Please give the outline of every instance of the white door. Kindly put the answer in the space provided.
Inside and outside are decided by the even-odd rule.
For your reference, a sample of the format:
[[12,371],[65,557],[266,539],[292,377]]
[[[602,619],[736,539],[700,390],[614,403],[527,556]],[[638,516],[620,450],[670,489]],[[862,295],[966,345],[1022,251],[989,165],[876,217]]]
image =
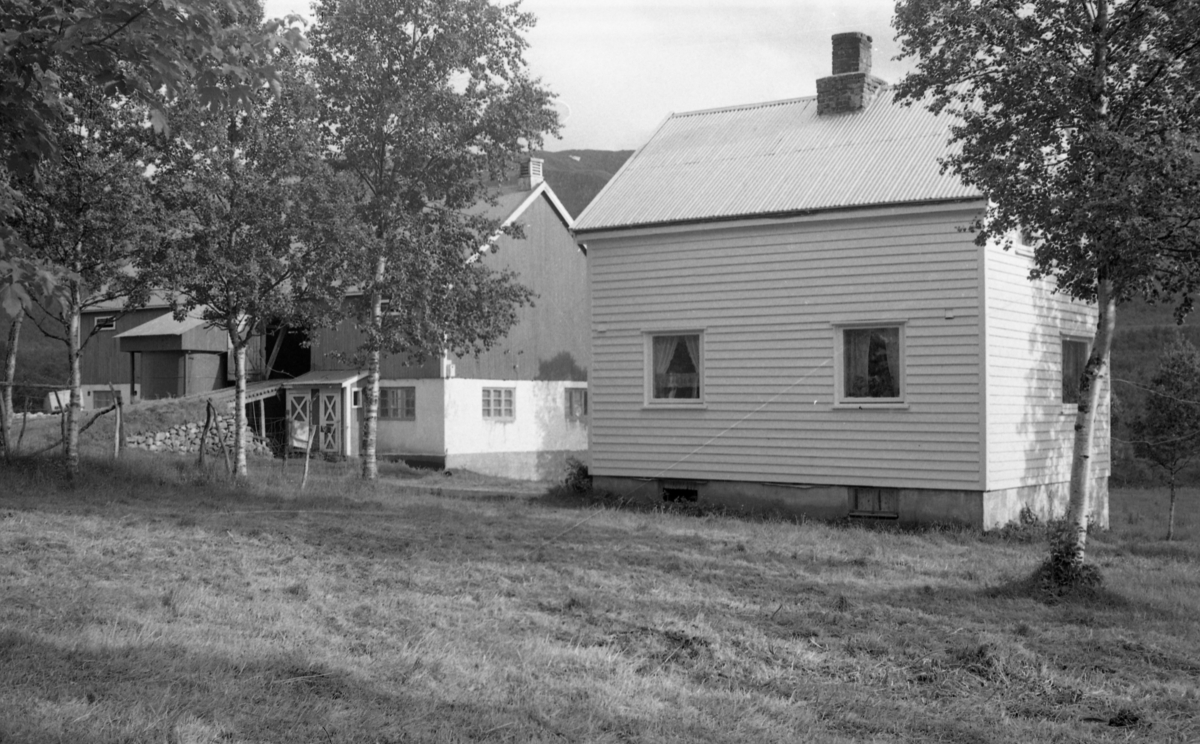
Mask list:
[[290,444],[293,448],[303,449],[307,447],[309,442],[311,417],[311,409],[310,398],[307,392],[288,392],[288,412]]
[[320,448],[322,452],[340,453],[341,421],[339,413],[340,406],[341,390],[330,392],[322,392],[320,398]]

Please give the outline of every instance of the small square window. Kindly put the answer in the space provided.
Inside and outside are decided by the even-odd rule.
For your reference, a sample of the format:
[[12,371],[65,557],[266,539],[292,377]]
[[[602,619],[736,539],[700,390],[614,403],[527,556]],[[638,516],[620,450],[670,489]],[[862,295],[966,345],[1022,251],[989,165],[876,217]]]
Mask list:
[[113,406],[116,401],[121,400],[121,392],[117,390],[115,399],[112,392],[107,390],[98,390],[92,393],[93,399],[93,407],[97,409],[104,409]]
[[415,420],[415,387],[389,387],[380,389],[380,398],[379,415],[380,419],[405,420]]
[[566,388],[566,417],[568,421],[584,421],[587,419],[588,409],[587,388]]
[[903,331],[901,326],[880,325],[869,327],[851,327],[838,329],[838,336],[841,371],[839,382],[839,400],[858,402],[899,403],[903,401],[904,362]]
[[98,316],[94,322],[94,329],[97,331],[108,331],[115,330],[116,324],[116,316]]
[[1079,393],[1080,383],[1089,355],[1089,349],[1087,341],[1063,338],[1062,343],[1062,403],[1067,404],[1077,405],[1079,401]]
[[685,402],[699,402],[702,398],[703,347],[701,333],[653,335],[649,337],[648,359],[649,363],[649,400],[656,402],[676,401]]
[[514,388],[483,388],[482,393],[482,414],[485,419],[514,419]]
[[352,390],[352,408],[361,408],[362,404],[362,390],[357,388]]

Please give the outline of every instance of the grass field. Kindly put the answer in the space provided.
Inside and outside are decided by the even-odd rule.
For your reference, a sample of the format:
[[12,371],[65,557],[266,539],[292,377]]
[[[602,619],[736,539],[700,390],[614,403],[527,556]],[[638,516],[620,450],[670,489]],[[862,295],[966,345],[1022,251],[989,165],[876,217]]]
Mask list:
[[1197,742],[1200,733],[1200,491],[1184,492],[1176,542],[1165,543],[1161,491],[1113,492],[1112,531],[1093,540],[1091,554],[1107,581],[1096,596],[1049,602],[1034,597],[1023,582],[1046,551],[1037,529],[993,536],[962,530],[903,532],[659,510],[636,511],[562,494],[506,491],[506,484],[467,475],[419,474],[397,467],[377,486],[360,484],[349,465],[319,464],[305,494],[295,492],[300,468],[256,461],[250,485],[239,489],[181,459],[133,453],[118,464],[95,460],[76,484],[64,483],[48,461],[22,462],[0,472],[0,742],[680,742]]

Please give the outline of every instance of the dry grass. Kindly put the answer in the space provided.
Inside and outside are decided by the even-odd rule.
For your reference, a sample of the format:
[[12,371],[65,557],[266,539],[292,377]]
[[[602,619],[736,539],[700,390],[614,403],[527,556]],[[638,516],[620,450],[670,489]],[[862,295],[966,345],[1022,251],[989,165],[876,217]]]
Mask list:
[[19,463],[0,475],[0,742],[290,742],[623,741],[1192,742],[1200,740],[1200,584],[1196,493],[1186,494],[1184,542],[1161,543],[1150,492],[1114,493],[1113,532],[1095,541],[1092,556],[1104,568],[1108,588],[1094,597],[1048,603],[1030,595],[1021,585],[1046,548],[1027,532],[1002,537],[957,530],[908,533],[657,511],[627,511],[596,501],[520,492],[488,479],[393,470],[380,485],[361,485],[349,465],[321,464],[305,495],[295,493],[298,467],[281,479],[277,463],[258,462],[250,484],[240,489],[181,460],[136,453],[119,464],[93,461],[81,482],[67,485],[46,461]]

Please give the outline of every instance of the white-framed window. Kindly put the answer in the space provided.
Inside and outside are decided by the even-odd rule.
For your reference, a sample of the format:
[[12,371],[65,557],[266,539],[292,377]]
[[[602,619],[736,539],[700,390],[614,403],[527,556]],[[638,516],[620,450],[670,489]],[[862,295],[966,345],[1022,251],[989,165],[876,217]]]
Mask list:
[[415,387],[386,387],[380,389],[379,417],[383,419],[402,420],[415,420]]
[[97,390],[92,393],[93,399],[93,407],[97,409],[102,409],[110,407],[117,401],[122,399],[121,391],[116,391],[115,399],[112,391],[106,390]]
[[1031,229],[1025,228],[1018,230],[1013,241],[1014,252],[1018,255],[1033,258],[1037,245],[1041,243],[1041,236]]
[[645,334],[646,385],[646,399],[648,404],[663,405],[703,404],[704,396],[704,334],[699,331],[657,332]]
[[511,420],[515,418],[515,408],[514,404],[515,388],[482,388],[482,415],[484,419],[505,420]]
[[835,325],[835,378],[837,402],[858,405],[902,405],[905,401],[905,325],[902,321]]
[[588,413],[588,403],[587,388],[565,388],[565,401],[566,419],[569,421],[586,421]]
[[115,330],[116,326],[116,316],[97,316],[94,321],[94,330],[99,331],[108,331]]
[[1089,343],[1082,339],[1062,337],[1061,400],[1064,405],[1077,405],[1079,401],[1079,386],[1090,352]]

